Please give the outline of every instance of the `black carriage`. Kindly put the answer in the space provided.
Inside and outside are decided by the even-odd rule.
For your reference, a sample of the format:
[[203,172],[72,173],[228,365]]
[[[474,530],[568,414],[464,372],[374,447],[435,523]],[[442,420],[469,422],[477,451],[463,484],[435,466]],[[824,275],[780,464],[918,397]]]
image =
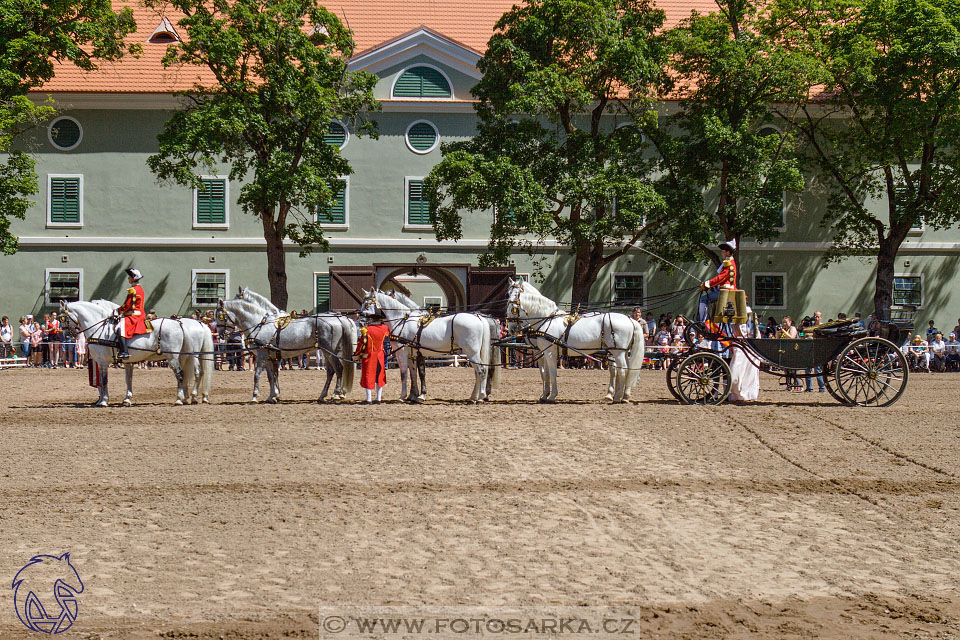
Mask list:
[[[804,379],[823,375],[826,390],[838,401],[849,406],[885,407],[895,403],[905,391],[909,375],[908,363],[899,346],[914,328],[911,320],[882,321],[877,335],[872,335],[856,320],[844,320],[812,327],[813,338],[758,338],[737,336],[734,326],[736,311],[729,304],[708,323],[691,322],[691,331],[687,332],[688,351],[673,356],[667,368],[667,382],[672,395],[684,404],[716,405],[726,401],[731,389],[731,370],[725,356],[738,348],[761,372],[789,378]],[[819,368],[821,373],[805,373]]]

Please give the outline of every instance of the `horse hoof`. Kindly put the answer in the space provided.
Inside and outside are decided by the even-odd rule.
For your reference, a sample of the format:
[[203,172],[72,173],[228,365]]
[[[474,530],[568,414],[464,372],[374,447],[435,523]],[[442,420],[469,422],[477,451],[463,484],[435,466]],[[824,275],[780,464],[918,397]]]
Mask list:
[[613,401],[613,395],[609,394],[608,394],[604,396],[603,400],[608,401]]
[[277,398],[269,398],[267,401],[268,404],[277,404],[278,402]]
[[[174,402],[175,406],[181,406],[185,403],[182,400],[178,399]],[[124,403],[125,405],[129,405],[129,402],[125,400]]]
[[201,401],[204,404],[210,404],[210,401],[208,397],[204,396]]
[[195,397],[194,397],[190,399],[190,404],[195,405],[200,403],[199,399]]
[[323,397],[319,397],[317,400],[318,405],[319,404],[323,404],[324,403],[324,399]]
[[108,406],[107,402],[103,401],[98,401],[94,403],[91,406],[100,408]]
[[[122,403],[123,406],[131,406],[132,402],[129,398],[125,398]],[[182,404],[182,402],[178,400],[177,402],[181,404]]]

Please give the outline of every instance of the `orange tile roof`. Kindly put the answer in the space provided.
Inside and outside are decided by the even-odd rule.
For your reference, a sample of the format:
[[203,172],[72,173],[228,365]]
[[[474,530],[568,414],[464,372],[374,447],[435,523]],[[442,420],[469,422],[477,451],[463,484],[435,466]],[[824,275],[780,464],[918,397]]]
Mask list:
[[[515,0],[379,0],[330,0],[325,6],[346,21],[355,34],[357,53],[370,51],[422,26],[480,53],[484,52],[497,20],[515,4]],[[190,88],[198,81],[212,84],[212,77],[199,68],[189,67],[165,69],[160,62],[166,51],[167,44],[147,42],[163,17],[152,9],[144,7],[136,0],[114,1],[114,7],[129,6],[133,11],[139,30],[128,39],[143,45],[143,53],[139,58],[127,57],[116,63],[104,63],[96,72],[84,72],[69,64],[57,64],[55,77],[38,92],[121,93],[169,93]],[[714,0],[659,0],[655,3],[667,12],[667,26],[672,26],[695,9],[703,13],[716,10]],[[168,17],[176,28],[177,18],[171,13]]]

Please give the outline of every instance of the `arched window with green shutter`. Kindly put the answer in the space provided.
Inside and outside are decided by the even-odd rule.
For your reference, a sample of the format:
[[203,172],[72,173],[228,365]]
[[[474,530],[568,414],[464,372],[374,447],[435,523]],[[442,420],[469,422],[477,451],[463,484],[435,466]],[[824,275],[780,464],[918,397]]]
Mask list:
[[407,69],[401,73],[394,85],[392,96],[398,98],[443,99],[452,97],[452,91],[449,81],[438,69],[423,65],[419,65]]
[[329,123],[327,131],[324,136],[324,142],[329,145],[342,149],[345,145],[347,141],[348,135],[347,131],[343,124],[335,120]]
[[437,145],[439,141],[439,134],[435,125],[428,121],[424,120],[412,122],[408,127],[406,134],[406,143],[409,149],[414,152],[420,154],[426,154],[433,150]]

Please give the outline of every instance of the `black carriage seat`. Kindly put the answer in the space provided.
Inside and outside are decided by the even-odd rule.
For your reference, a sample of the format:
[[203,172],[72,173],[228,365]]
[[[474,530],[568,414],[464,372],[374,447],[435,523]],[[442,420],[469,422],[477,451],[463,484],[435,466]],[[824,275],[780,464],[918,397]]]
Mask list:
[[857,326],[857,321],[854,319],[846,319],[844,320],[837,320],[815,326],[811,329],[815,338],[820,338],[830,336],[842,336],[851,340],[868,335],[868,330],[861,326]]
[[831,335],[819,335],[813,339],[805,338],[748,338],[744,339],[763,360],[785,369],[806,369],[822,366],[836,358],[852,339],[849,335],[829,334]]

